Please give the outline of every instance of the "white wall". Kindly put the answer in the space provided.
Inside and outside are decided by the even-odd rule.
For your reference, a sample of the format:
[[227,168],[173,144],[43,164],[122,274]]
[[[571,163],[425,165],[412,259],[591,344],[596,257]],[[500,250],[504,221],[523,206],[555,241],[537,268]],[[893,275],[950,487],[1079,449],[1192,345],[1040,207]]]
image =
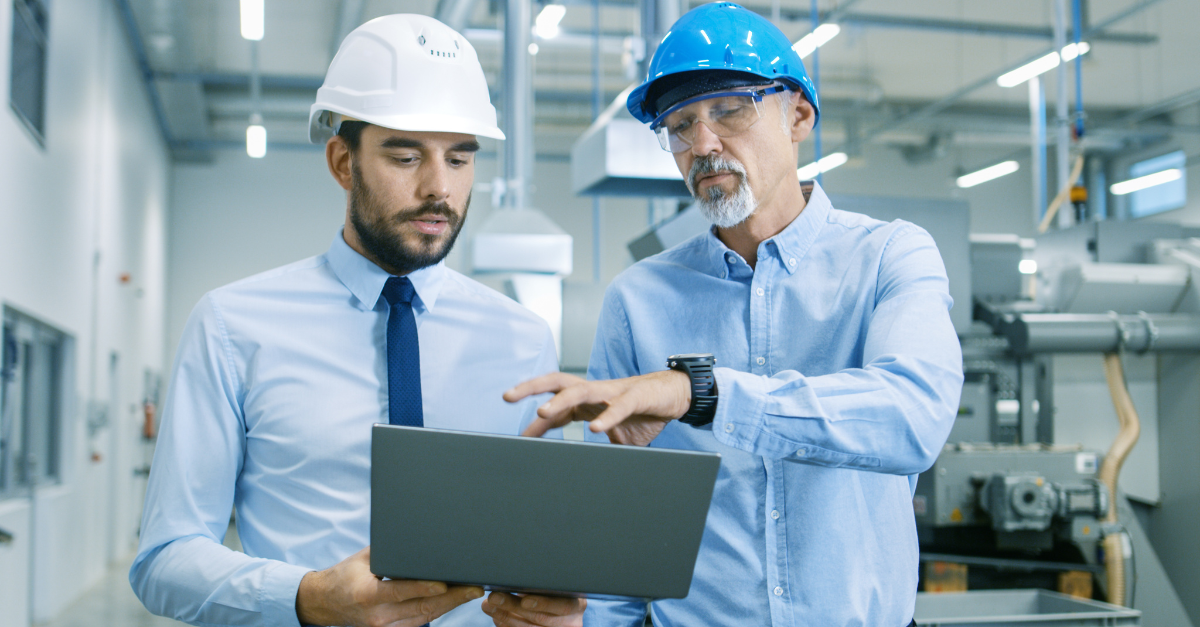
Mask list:
[[[99,579],[113,558],[125,557],[135,546],[142,486],[132,470],[143,463],[143,444],[139,437],[144,371],[162,369],[166,208],[168,192],[167,154],[114,4],[107,0],[61,0],[51,3],[45,148],[38,145],[7,105],[0,114],[0,187],[5,193],[0,223],[0,300],[71,335],[75,355],[65,423],[62,483],[38,489],[35,509],[26,497],[0,502],[0,527],[17,531],[17,542],[0,550],[1,627],[26,625],[31,612],[35,621],[48,620]],[[12,3],[0,3],[0,85],[8,89]],[[84,414],[92,404],[109,405],[109,426],[89,438]],[[108,362],[113,352],[120,356],[116,386],[109,385]],[[131,280],[123,284],[118,278],[127,272]]]

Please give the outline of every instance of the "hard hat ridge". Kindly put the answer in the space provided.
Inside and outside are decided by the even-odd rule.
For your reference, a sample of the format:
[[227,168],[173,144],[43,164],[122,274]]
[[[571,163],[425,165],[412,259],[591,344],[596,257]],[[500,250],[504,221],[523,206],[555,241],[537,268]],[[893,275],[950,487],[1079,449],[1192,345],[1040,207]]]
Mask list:
[[491,103],[485,77],[474,48],[463,36],[433,18],[421,15],[400,14],[380,17],[361,25],[345,38],[329,67],[325,80],[310,110],[310,142],[323,142],[333,135],[337,120],[349,118],[397,130],[464,133],[500,139],[505,137],[497,126],[495,109]]

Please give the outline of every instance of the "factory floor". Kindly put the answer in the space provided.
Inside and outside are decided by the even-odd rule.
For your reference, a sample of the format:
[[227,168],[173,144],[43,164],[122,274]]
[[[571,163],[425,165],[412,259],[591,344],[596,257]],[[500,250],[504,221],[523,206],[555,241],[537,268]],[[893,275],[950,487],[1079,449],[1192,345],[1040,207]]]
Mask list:
[[135,596],[128,581],[128,573],[132,558],[132,554],[129,559],[115,564],[100,581],[54,619],[46,623],[41,623],[37,627],[166,627],[184,625],[179,622],[150,614]]

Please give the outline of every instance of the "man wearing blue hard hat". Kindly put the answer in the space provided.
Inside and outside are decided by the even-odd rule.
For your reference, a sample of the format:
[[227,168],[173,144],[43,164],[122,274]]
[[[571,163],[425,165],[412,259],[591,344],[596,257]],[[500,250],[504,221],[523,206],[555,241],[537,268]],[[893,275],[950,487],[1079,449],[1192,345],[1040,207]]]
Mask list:
[[[607,289],[587,381],[559,373],[525,382],[505,395],[511,401],[548,390],[556,393],[525,433],[533,436],[573,420],[590,420],[590,429],[623,444],[719,452],[723,458],[689,595],[685,599],[655,601],[648,606],[654,625],[783,625],[899,627],[912,624],[918,576],[918,543],[911,501],[918,474],[931,466],[946,440],[957,411],[962,379],[960,347],[948,313],[952,303],[942,260],[929,233],[904,220],[888,223],[836,209],[818,184],[796,180],[798,149],[820,116],[816,92],[790,42],[772,23],[734,3],[718,2],[693,9],[674,24],[651,60],[648,78],[628,98],[628,109],[656,133],[663,148],[671,152],[702,212],[714,225],[708,232],[629,268]],[[640,626],[646,605],[592,601],[585,615],[585,624]]]

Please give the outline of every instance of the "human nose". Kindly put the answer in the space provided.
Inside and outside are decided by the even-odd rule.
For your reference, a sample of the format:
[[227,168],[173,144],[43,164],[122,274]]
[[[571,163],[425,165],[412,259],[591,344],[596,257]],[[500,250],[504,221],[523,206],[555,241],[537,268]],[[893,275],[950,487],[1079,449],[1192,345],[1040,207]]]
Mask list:
[[694,125],[695,133],[691,146],[691,152],[697,156],[702,156],[721,152],[722,146],[720,139],[708,126],[706,122],[702,121],[699,121]]
[[443,161],[435,161],[431,160],[423,164],[418,192],[422,199],[439,200],[445,200],[450,193],[448,165]]

